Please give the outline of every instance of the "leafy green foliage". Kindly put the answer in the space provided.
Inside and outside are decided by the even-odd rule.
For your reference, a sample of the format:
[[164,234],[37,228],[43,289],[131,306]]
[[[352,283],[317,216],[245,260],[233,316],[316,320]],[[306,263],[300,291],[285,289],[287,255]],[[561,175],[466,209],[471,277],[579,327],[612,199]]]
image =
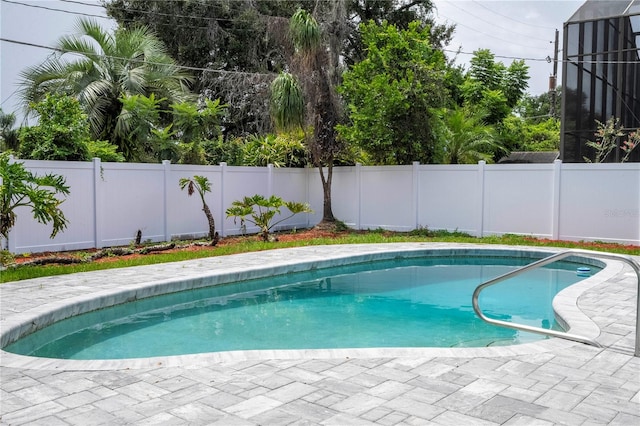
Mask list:
[[0,107],[0,152],[11,150],[17,152],[19,148],[18,130],[14,128],[16,118],[14,113],[4,113]]
[[319,45],[320,41],[320,30],[317,22],[314,17],[310,13],[300,7],[291,17],[289,27],[290,37],[296,49],[303,51],[308,51],[313,49]]
[[[270,233],[274,226],[300,213],[312,213],[313,211],[308,204],[289,201],[285,201],[280,197],[273,195],[268,198],[257,194],[251,197],[245,197],[240,201],[236,200],[232,204],[226,211],[227,217],[240,218],[241,225],[244,229],[246,221],[260,228],[263,241],[271,241]],[[286,207],[291,214],[275,222],[273,220],[276,214],[280,215],[282,207]]]
[[214,140],[205,140],[202,144],[206,164],[219,164],[223,162],[233,166],[240,166],[244,165],[244,139],[239,137],[226,140],[222,137],[220,137]]
[[124,156],[117,150],[117,146],[105,141],[88,141],[86,145],[90,158],[100,158],[104,162],[124,162],[125,160]]
[[484,114],[485,121],[490,124],[496,124],[504,120],[515,107],[523,96],[528,85],[528,67],[523,60],[516,60],[508,67],[499,62],[495,62],[495,55],[487,49],[481,49],[474,52],[474,56],[470,61],[470,68],[462,88],[464,103],[467,107],[475,109]]
[[221,119],[228,105],[221,104],[220,99],[211,100],[205,98],[203,107],[199,108],[197,104],[192,102],[187,102],[175,103],[171,105],[174,128],[178,137],[185,142],[191,142],[195,140],[205,140],[217,138],[221,133],[220,129]]
[[150,137],[155,126],[159,122],[161,111],[161,105],[166,99],[157,99],[153,93],[147,96],[139,94],[129,95],[124,95],[119,99],[122,105],[122,109],[116,121],[115,133],[118,137],[125,156],[130,161],[148,161],[154,157],[154,147],[151,143]]
[[272,116],[277,128],[284,130],[290,129],[297,126],[303,129],[304,111],[304,96],[301,88],[296,79],[292,74],[283,72],[273,81],[270,88],[271,96],[270,107]]
[[303,167],[306,163],[306,151],[301,137],[295,138],[293,134],[282,134],[276,135],[270,134],[263,136],[253,135],[246,138],[243,148],[243,165],[254,166],[267,166],[269,163],[276,167]]
[[147,27],[121,28],[112,33],[107,32],[95,21],[81,18],[78,22],[78,34],[61,37],[55,46],[64,54],[49,57],[45,62],[22,72],[21,90],[20,95],[26,104],[42,100],[48,92],[69,94],[77,98],[88,116],[92,138],[109,140],[120,148],[128,161],[134,160],[138,151],[127,145],[126,133],[116,130],[116,126],[123,130],[127,127],[120,116],[123,109],[122,99],[135,95],[156,95],[158,99],[165,98],[170,102],[185,100],[191,97],[188,87],[191,77],[183,72],[168,55],[162,42]]
[[54,238],[57,233],[66,228],[68,222],[59,206],[65,200],[59,200],[55,195],[69,195],[69,189],[63,177],[58,175],[48,174],[41,176],[37,176],[25,169],[22,163],[12,161],[8,153],[0,153],[0,237],[8,242],[10,229],[15,225],[17,218],[16,209],[20,207],[29,207],[35,219],[39,222],[44,224],[52,222],[53,228],[50,237]]
[[504,152],[504,148],[497,142],[494,129],[490,126],[485,125],[479,116],[473,114],[462,108],[457,108],[453,110],[446,110],[443,114],[443,125],[440,131],[440,139],[443,145],[443,162],[449,164],[465,164],[476,163],[480,160],[491,162],[495,152],[500,151]]
[[446,61],[442,52],[432,47],[429,28],[422,28],[418,22],[411,23],[405,31],[383,22],[380,26],[371,22],[361,25],[362,38],[367,54],[366,58],[349,69],[344,75],[339,90],[346,100],[350,124],[337,126],[340,136],[348,142],[358,146],[367,153],[375,164],[408,164],[414,161],[428,163],[433,161],[436,150],[433,128],[435,117],[435,109],[444,105],[446,95],[442,89]]
[[20,145],[19,155],[24,159],[85,161],[90,159],[87,144],[91,138],[86,116],[83,112],[78,101],[68,96],[53,94],[47,94],[42,101],[32,105],[33,109],[39,114],[39,122],[36,126],[22,128],[19,135]]
[[504,145],[510,151],[558,151],[560,143],[560,121],[554,118],[548,118],[545,120],[530,120],[511,115],[504,120],[498,127],[499,136]]

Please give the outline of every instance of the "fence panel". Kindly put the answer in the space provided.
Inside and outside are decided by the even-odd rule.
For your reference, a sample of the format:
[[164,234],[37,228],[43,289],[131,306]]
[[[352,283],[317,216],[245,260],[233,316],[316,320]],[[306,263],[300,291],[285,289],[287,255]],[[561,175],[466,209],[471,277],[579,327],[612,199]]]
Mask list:
[[[333,212],[336,218],[357,229],[384,229],[407,231],[422,225],[431,229],[459,230],[474,235],[512,233],[569,240],[598,240],[640,245],[640,164],[588,164],[486,165],[482,162],[477,165],[424,165],[377,167],[334,167],[332,191]],[[277,195],[288,201],[308,202],[316,212],[296,216],[284,222],[280,228],[312,227],[322,219],[323,191],[317,169],[279,169],[259,167],[202,166],[185,165],[84,162],[29,161],[23,161],[27,169],[37,174],[53,173],[65,176],[71,192],[61,207],[69,220],[68,228],[50,240],[51,226],[37,223],[27,208],[17,209],[18,219],[10,234],[9,249],[14,253],[69,250],[129,244],[140,230],[144,240],[159,241],[188,237],[204,237],[209,230],[199,195],[190,196],[179,188],[179,179],[201,174],[209,179],[213,190],[205,195],[221,236],[242,233],[240,225],[223,214],[233,201],[257,194],[266,196]],[[247,232],[258,232],[256,227],[248,227]]]
[[501,235],[508,233],[526,235],[532,235],[549,238],[552,236],[553,226],[552,214],[553,210],[553,164],[503,164],[485,166],[484,187],[484,211],[483,215],[484,233]]
[[[332,210],[336,219],[340,220],[349,226],[359,229],[359,206],[358,201],[359,197],[358,182],[358,167],[334,167],[333,171],[332,196]],[[318,223],[322,220],[324,203],[322,183],[317,169],[310,169],[310,183],[309,187],[310,195],[310,203],[315,212],[310,218],[311,223]]]
[[208,221],[203,211],[203,205],[200,196],[196,191],[192,196],[188,196],[188,187],[181,191],[179,183],[181,179],[186,178],[191,179],[195,176],[202,176],[208,179],[212,191],[205,193],[205,200],[213,215],[217,232],[220,232],[220,227],[223,219],[220,201],[222,190],[222,166],[171,165],[168,167],[167,186],[168,233],[170,239],[206,238],[208,234]]
[[480,235],[480,212],[481,195],[479,181],[479,167],[475,165],[423,165],[419,167],[418,185],[419,189],[418,196],[418,225],[431,229],[442,229],[452,231],[456,230],[474,235]]
[[52,224],[40,224],[34,219],[30,208],[22,207],[16,209],[17,221],[9,236],[10,251],[17,253],[49,251],[60,251],[90,248],[95,247],[95,232],[94,169],[91,162],[68,162],[24,160],[15,160],[24,164],[25,168],[39,176],[50,173],[59,174],[66,176],[66,183],[70,189],[70,193],[60,207],[68,221],[68,226],[53,239],[48,238],[52,230]]
[[561,179],[561,198],[559,218],[560,228],[559,239],[574,240],[597,240],[613,242],[640,244],[640,162],[631,164],[564,164]]
[[[246,196],[252,196],[258,194],[267,197],[271,195],[272,187],[273,186],[270,168],[258,167],[234,167],[224,166],[223,173],[223,196],[221,202],[222,214],[224,215],[223,224],[224,231],[221,235],[227,235],[240,234],[245,232],[242,228],[239,219],[234,221],[233,217],[227,218],[224,214],[225,210],[232,205],[233,201],[241,200]],[[246,232],[249,233],[257,233],[260,229],[246,222]]]
[[372,229],[381,228],[400,231],[409,231],[416,228],[414,172],[413,166],[387,166],[385,167],[371,167],[363,168],[361,180],[361,200],[360,204],[361,216],[360,229]]
[[[280,197],[285,201],[291,201],[311,204],[309,198],[309,193],[307,173],[312,170],[299,168],[297,169],[277,168],[273,168],[272,172],[273,176],[273,195]],[[293,229],[307,228],[311,225],[309,215],[305,214],[298,214],[277,225],[274,230]],[[314,212],[323,206],[311,206]],[[284,207],[281,213],[288,215],[289,211]],[[274,222],[279,221],[278,217],[274,217]]]
[[140,230],[144,240],[161,241],[165,240],[165,185],[164,168],[162,164],[137,164],[115,163],[102,163],[101,178],[97,185],[98,226],[101,231],[100,247],[107,246],[127,245],[135,239],[137,231]]

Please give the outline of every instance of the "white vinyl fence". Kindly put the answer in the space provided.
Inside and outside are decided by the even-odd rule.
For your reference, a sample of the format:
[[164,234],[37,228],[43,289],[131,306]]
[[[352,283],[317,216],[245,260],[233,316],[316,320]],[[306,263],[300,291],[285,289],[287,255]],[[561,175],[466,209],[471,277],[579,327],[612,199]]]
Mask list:
[[[457,230],[477,236],[508,233],[563,240],[595,240],[640,245],[640,164],[565,164],[557,161],[552,164],[532,164],[422,165],[371,167],[359,166],[335,168],[332,190],[333,210],[335,217],[356,229],[383,229],[407,231],[419,228]],[[256,194],[279,196],[288,201],[308,202],[316,213],[297,215],[281,224],[280,229],[309,228],[322,219],[322,187],[317,169],[284,169],[269,167],[207,166],[160,164],[102,163],[97,159],[92,162],[69,162],[22,160],[26,168],[37,174],[53,173],[65,176],[71,192],[61,206],[69,222],[68,228],[50,240],[51,225],[38,224],[26,208],[19,208],[17,222],[10,234],[9,250],[14,253],[57,251],[125,245],[133,241],[138,230],[142,232],[142,241],[168,241],[178,238],[207,236],[208,224],[198,195],[189,196],[179,188],[179,179],[196,175],[206,176],[212,184],[212,192],[205,195],[221,236],[241,234],[240,224],[223,214],[233,201]],[[248,227],[249,233],[258,231]]]

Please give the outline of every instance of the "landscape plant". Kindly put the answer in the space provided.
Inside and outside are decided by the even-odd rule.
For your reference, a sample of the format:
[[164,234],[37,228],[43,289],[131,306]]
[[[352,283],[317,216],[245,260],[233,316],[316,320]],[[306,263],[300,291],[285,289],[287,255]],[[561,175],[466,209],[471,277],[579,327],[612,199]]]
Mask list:
[[148,28],[139,25],[128,28],[119,28],[112,33],[106,30],[94,20],[84,18],[78,21],[76,34],[62,36],[54,46],[59,53],[51,55],[42,64],[27,68],[21,73],[20,97],[27,108],[31,103],[40,101],[49,93],[64,93],[77,98],[87,115],[93,139],[106,140],[117,145],[128,161],[136,160],[137,148],[126,135],[115,130],[119,120],[122,127],[120,115],[123,109],[122,98],[126,96],[155,94],[156,98],[166,98],[166,104],[194,98],[189,90],[190,76],[183,71],[167,53],[165,46]]
[[179,184],[182,191],[186,188],[189,196],[193,195],[197,191],[199,195],[203,205],[202,209],[207,219],[209,227],[209,232],[208,236],[211,241],[211,245],[216,245],[218,241],[219,236],[215,229],[215,221],[210,209],[205,199],[205,195],[207,192],[211,192],[211,185],[207,177],[196,175],[191,178],[181,178]]
[[36,125],[22,128],[19,133],[20,148],[19,153],[22,159],[73,161],[86,161],[90,158],[87,144],[91,139],[90,131],[86,116],[77,100],[69,96],[57,94],[46,94],[42,100],[31,104],[31,108],[37,112],[39,120]]
[[[233,202],[231,207],[226,210],[227,217],[234,217],[234,222],[238,217],[242,228],[246,230],[246,221],[256,226],[260,229],[260,234],[263,241],[276,241],[270,233],[275,226],[299,213],[312,213],[313,211],[308,204],[304,203],[285,201],[280,197],[273,195],[268,198],[257,194],[251,197],[245,197],[241,200],[237,200]],[[280,215],[282,207],[286,207],[290,211],[290,215],[284,217],[277,221],[273,221],[276,214]]]
[[4,247],[8,247],[9,232],[16,222],[17,218],[17,209],[24,207],[30,208],[34,218],[39,222],[45,224],[51,222],[53,226],[50,238],[54,238],[58,232],[66,228],[68,222],[59,206],[65,199],[59,199],[58,195],[66,196],[70,192],[65,180],[62,176],[53,174],[38,176],[25,169],[23,163],[14,162],[7,152],[0,154],[0,247],[5,243]]
[[[638,131],[626,133],[623,129],[619,119],[612,117],[603,123],[595,119],[597,126],[596,137],[596,141],[588,141],[586,145],[594,150],[594,158],[593,160],[586,156],[582,157],[586,163],[603,163],[614,150],[618,146],[625,153],[619,162],[626,162],[635,148],[640,144],[640,128]],[[626,136],[628,138],[619,145],[618,144],[618,139]]]

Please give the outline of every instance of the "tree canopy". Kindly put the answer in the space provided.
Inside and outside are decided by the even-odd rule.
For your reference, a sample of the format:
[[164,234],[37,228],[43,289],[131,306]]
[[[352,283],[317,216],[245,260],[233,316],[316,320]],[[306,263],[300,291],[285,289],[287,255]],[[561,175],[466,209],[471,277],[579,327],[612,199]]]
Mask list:
[[435,134],[432,127],[435,110],[443,106],[448,96],[444,87],[446,61],[442,51],[435,49],[431,42],[431,31],[417,22],[411,23],[405,31],[384,21],[381,26],[371,21],[361,26],[362,39],[366,49],[366,57],[345,72],[340,90],[346,101],[350,123],[338,127],[340,134],[346,141],[356,144],[367,153],[374,164],[409,164],[413,161],[428,163],[433,161],[436,150]]
[[[222,122],[226,135],[244,135],[271,131],[269,116],[269,90],[272,80],[282,71],[289,72],[295,48],[290,37],[289,20],[297,10],[304,10],[322,21],[330,21],[320,17],[328,10],[335,10],[335,0],[217,0],[201,1],[179,0],[161,2],[141,0],[103,0],[107,13],[125,29],[142,23],[155,31],[166,45],[169,53],[179,64],[195,68],[196,81],[193,90],[208,98],[221,98],[229,107]],[[378,23],[386,21],[405,29],[410,22],[417,21],[432,31],[432,42],[440,46],[446,44],[451,38],[454,26],[436,25],[432,12],[434,6],[432,0],[340,0],[341,10],[340,21],[333,20],[343,33],[338,47],[343,64],[354,64],[363,58],[364,50],[359,31],[359,24],[371,20]],[[327,27],[328,34],[334,30]]]
[[111,142],[117,145],[128,160],[135,160],[135,149],[127,135],[117,131],[117,123],[123,108],[121,98],[125,96],[155,94],[157,98],[164,98],[169,102],[185,100],[192,96],[189,90],[190,76],[181,69],[167,53],[163,44],[148,28],[140,26],[117,29],[113,34],[106,31],[94,21],[89,19],[79,19],[77,26],[78,33],[61,37],[55,46],[60,53],[52,56],[40,65],[28,68],[21,73],[21,96],[26,106],[43,99],[48,92],[72,95],[80,101],[88,117],[93,137]]

